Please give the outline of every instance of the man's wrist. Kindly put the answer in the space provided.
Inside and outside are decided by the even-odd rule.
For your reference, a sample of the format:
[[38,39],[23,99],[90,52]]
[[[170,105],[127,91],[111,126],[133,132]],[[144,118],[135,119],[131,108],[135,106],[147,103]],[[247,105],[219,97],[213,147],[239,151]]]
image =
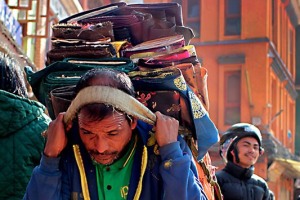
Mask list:
[[182,151],[180,147],[180,143],[177,141],[173,143],[171,143],[169,144],[159,148],[159,151],[162,158],[162,160],[174,159],[180,157],[184,156],[183,155]]
[[43,153],[44,155],[45,156],[49,158],[55,158],[59,157],[59,155],[51,153],[52,152],[46,152],[45,149]]
[[48,157],[43,153],[40,164],[39,169],[42,173],[48,173],[46,174],[52,173],[56,173],[60,171],[59,169],[60,157],[54,158]]

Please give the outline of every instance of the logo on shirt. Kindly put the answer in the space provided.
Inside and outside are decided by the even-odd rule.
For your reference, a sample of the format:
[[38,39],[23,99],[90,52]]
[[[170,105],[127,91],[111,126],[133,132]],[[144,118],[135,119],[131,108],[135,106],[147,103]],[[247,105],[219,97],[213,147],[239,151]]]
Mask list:
[[123,186],[123,188],[122,186],[120,190],[121,196],[123,199],[127,199],[128,192],[129,188],[128,186]]

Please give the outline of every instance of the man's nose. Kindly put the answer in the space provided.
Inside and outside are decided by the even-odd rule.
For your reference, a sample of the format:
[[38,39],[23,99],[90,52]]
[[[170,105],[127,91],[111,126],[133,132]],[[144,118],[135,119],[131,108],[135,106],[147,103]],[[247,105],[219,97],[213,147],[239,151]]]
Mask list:
[[256,150],[256,148],[251,146],[250,146],[248,150],[249,152],[254,153]]
[[98,136],[98,137],[95,138],[94,142],[94,146],[96,150],[100,153],[103,153],[108,150],[108,146],[109,146],[106,140],[105,139]]

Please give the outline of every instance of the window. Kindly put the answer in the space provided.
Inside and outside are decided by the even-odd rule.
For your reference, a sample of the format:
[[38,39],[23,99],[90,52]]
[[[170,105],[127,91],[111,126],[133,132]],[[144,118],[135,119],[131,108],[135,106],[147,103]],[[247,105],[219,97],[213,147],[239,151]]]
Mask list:
[[289,59],[288,64],[289,64],[288,67],[290,71],[292,76],[294,76],[294,58],[295,60],[294,53],[294,33],[292,29],[289,29],[288,42],[288,61]]
[[277,6],[278,8],[277,4],[277,0],[272,0],[272,20],[271,18],[272,22],[272,42],[273,42],[275,46],[277,46],[278,34],[278,29],[277,31],[278,25],[277,26],[278,20],[278,15]]
[[172,1],[178,3],[182,6],[182,10],[184,26],[186,26],[192,29],[195,35],[195,37],[199,38],[200,36],[200,20],[201,12],[200,14],[201,8],[201,0],[174,0]]
[[186,26],[187,26],[193,29],[195,36],[196,37],[200,37],[200,5],[201,5],[199,0],[190,0],[188,1],[187,12],[187,17],[185,21]]
[[271,89],[271,107],[271,117],[268,123],[268,124],[275,134],[275,136],[277,136],[278,130],[277,128],[279,123],[278,121],[272,121],[273,118],[279,110],[278,107],[278,97],[277,93],[278,89],[278,85],[276,79],[274,78],[272,78]]
[[21,24],[26,24],[26,27],[24,28],[23,35],[25,37],[36,37],[47,38],[49,33],[50,26],[49,23],[49,19],[51,18],[50,13],[50,8],[48,5],[50,0],[9,0],[8,4],[10,8]]
[[31,4],[30,0],[6,0],[6,2],[11,8],[26,9],[30,9]]
[[231,125],[240,122],[241,114],[240,110],[241,98],[241,72],[239,71],[226,71],[224,75],[224,82],[225,80],[224,89],[224,95],[225,93],[224,101],[224,117],[225,125]]
[[240,35],[241,31],[241,0],[225,0],[225,35]]
[[294,115],[295,117],[295,108],[296,106],[294,102],[290,101],[289,104],[289,112],[290,114],[288,115],[292,118],[290,118],[288,127],[291,132],[292,136],[291,134],[292,139],[291,137],[292,140],[291,141],[295,140],[294,139],[293,132],[294,134],[295,120],[296,122]]

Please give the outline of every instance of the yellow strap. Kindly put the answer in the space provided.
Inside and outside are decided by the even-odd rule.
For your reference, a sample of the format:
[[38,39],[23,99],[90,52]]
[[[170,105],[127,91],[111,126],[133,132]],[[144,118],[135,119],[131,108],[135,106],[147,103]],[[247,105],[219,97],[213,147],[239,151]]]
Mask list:
[[77,145],[73,145],[73,149],[77,165],[79,169],[81,184],[84,200],[90,200],[89,192],[88,188],[88,184],[87,183],[85,171],[83,161],[80,153],[79,146]]
[[147,164],[148,156],[147,149],[144,145],[143,150],[142,158],[141,169],[141,174],[138,185],[134,198],[134,200],[139,200],[140,198],[141,193],[142,189],[142,185],[143,179],[145,172]]
[[[78,145],[73,145],[73,149],[77,165],[79,169],[81,184],[84,200],[90,200],[89,192],[87,183],[86,176],[82,159]],[[143,148],[142,160],[141,165],[141,174],[137,188],[134,198],[134,200],[139,200],[141,195],[143,178],[144,176],[147,164],[148,156],[147,149],[145,145]]]

